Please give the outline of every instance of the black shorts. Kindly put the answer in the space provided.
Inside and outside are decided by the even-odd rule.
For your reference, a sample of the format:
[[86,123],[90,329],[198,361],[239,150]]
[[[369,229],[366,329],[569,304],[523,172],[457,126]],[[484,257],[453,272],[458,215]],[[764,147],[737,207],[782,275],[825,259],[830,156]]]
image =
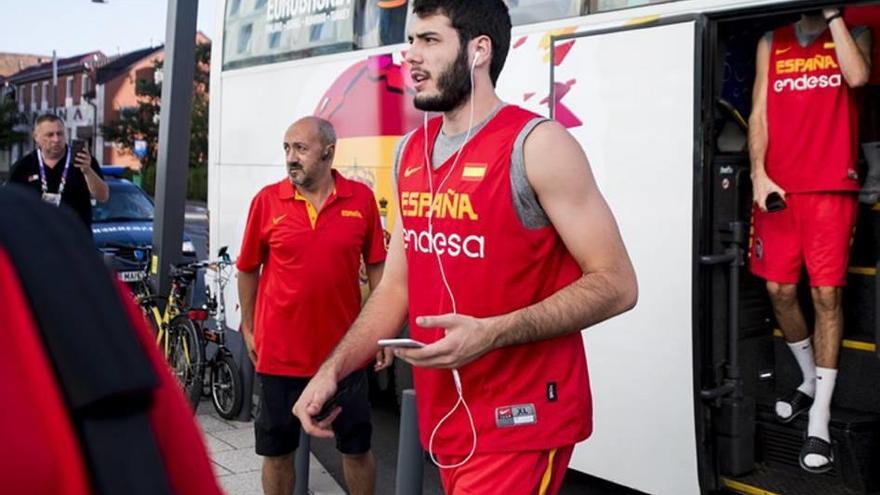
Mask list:
[[[255,421],[256,454],[263,456],[280,456],[289,454],[295,451],[299,444],[300,422],[292,413],[292,409],[310,379],[306,378],[258,374],[261,384],[261,409]],[[353,373],[342,380],[339,385],[340,389],[347,386],[349,391],[339,402],[342,410],[331,426],[335,434],[337,450],[344,454],[357,455],[370,451],[372,429],[368,396],[366,371],[362,370]]]

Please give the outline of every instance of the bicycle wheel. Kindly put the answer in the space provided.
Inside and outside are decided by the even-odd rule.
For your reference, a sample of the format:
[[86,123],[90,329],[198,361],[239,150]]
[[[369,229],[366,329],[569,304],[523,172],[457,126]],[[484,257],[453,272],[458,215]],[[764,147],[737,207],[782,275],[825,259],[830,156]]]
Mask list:
[[204,345],[197,329],[191,320],[182,315],[172,319],[169,328],[168,337],[170,341],[170,349],[168,360],[173,372],[181,386],[187,399],[195,412],[201,395],[202,381],[202,369],[204,365]]
[[242,378],[237,364],[230,354],[220,349],[211,368],[211,396],[214,407],[220,417],[224,419],[233,419],[237,417],[241,409],[243,400],[243,389]]

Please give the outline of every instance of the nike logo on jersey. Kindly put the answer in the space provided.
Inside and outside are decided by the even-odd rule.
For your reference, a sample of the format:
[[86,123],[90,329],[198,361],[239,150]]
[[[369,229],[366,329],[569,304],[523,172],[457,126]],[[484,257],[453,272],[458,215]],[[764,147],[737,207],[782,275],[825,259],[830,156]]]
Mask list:
[[284,214],[277,217],[273,217],[272,220],[273,225],[277,225],[288,215]]
[[776,49],[775,54],[778,55],[783,54],[791,50],[792,47],[787,47],[789,48],[780,49]]
[[418,166],[416,167],[410,167],[405,169],[404,172],[404,177],[407,178],[418,171],[422,168],[422,166]]

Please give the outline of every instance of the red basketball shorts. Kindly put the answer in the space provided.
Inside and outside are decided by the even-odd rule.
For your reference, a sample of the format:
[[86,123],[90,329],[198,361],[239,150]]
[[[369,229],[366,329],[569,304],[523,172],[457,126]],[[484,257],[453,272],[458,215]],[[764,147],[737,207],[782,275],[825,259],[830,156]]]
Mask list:
[[811,287],[837,287],[845,285],[850,249],[858,208],[856,194],[845,192],[823,192],[819,193],[794,193],[786,195],[786,209],[770,213],[761,212],[756,206],[753,215],[754,230],[750,248],[750,268],[754,274],[766,280],[783,284],[796,284],[799,280],[802,266],[806,264]]

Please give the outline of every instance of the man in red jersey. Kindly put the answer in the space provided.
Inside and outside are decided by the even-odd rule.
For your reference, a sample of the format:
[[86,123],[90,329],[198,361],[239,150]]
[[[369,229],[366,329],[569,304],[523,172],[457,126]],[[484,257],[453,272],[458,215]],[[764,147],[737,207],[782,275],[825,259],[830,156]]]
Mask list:
[[613,216],[598,189],[582,148],[561,125],[499,100],[494,88],[510,46],[510,18],[503,0],[415,0],[406,57],[416,89],[415,104],[421,110],[443,113],[403,138],[395,163],[400,217],[393,230],[384,277],[350,331],[303,392],[293,410],[309,434],[327,437],[333,416],[319,422],[312,418],[335,391],[337,380],[375,354],[377,340],[395,336],[408,316],[412,338],[428,344],[421,349],[396,349],[397,355],[413,364],[421,441],[440,467],[443,486],[448,493],[557,493],[575,444],[592,433],[591,397],[581,330],[634,307],[638,295],[635,274]]
[[[829,432],[830,406],[836,378],[843,323],[841,296],[846,277],[850,241],[857,209],[858,176],[856,172],[858,117],[853,89],[867,83],[870,73],[870,32],[862,28],[848,29],[838,8],[804,14],[798,23],[777,29],[759,41],[749,138],[754,200],[754,239],[751,250],[751,271],[766,280],[775,316],[802,372],[804,381],[789,397],[776,401],[776,415],[785,423],[809,409],[808,435],[800,455],[801,466],[809,472],[825,472],[833,463]],[[797,286],[803,262],[809,274],[816,319],[813,344],[797,299]],[[780,211],[768,211],[768,199],[772,194],[783,200],[786,207]]]
[[[298,446],[299,423],[289,411],[309,380],[358,315],[361,301],[358,272],[363,257],[371,289],[379,282],[385,257],[384,236],[374,196],[366,185],[350,181],[331,169],[337,139],[332,125],[324,119],[309,116],[292,124],[285,134],[283,144],[289,177],[263,188],[252,201],[238,263],[242,334],[261,383],[261,410],[255,422],[256,453],[264,457],[262,479],[264,494],[291,494],[294,486],[293,453]],[[372,432],[365,373],[360,367],[352,367],[343,382],[352,392],[339,402],[347,409],[332,425],[337,435],[337,448],[343,455],[344,476],[351,494],[373,494],[375,481],[375,463],[370,449]]]

